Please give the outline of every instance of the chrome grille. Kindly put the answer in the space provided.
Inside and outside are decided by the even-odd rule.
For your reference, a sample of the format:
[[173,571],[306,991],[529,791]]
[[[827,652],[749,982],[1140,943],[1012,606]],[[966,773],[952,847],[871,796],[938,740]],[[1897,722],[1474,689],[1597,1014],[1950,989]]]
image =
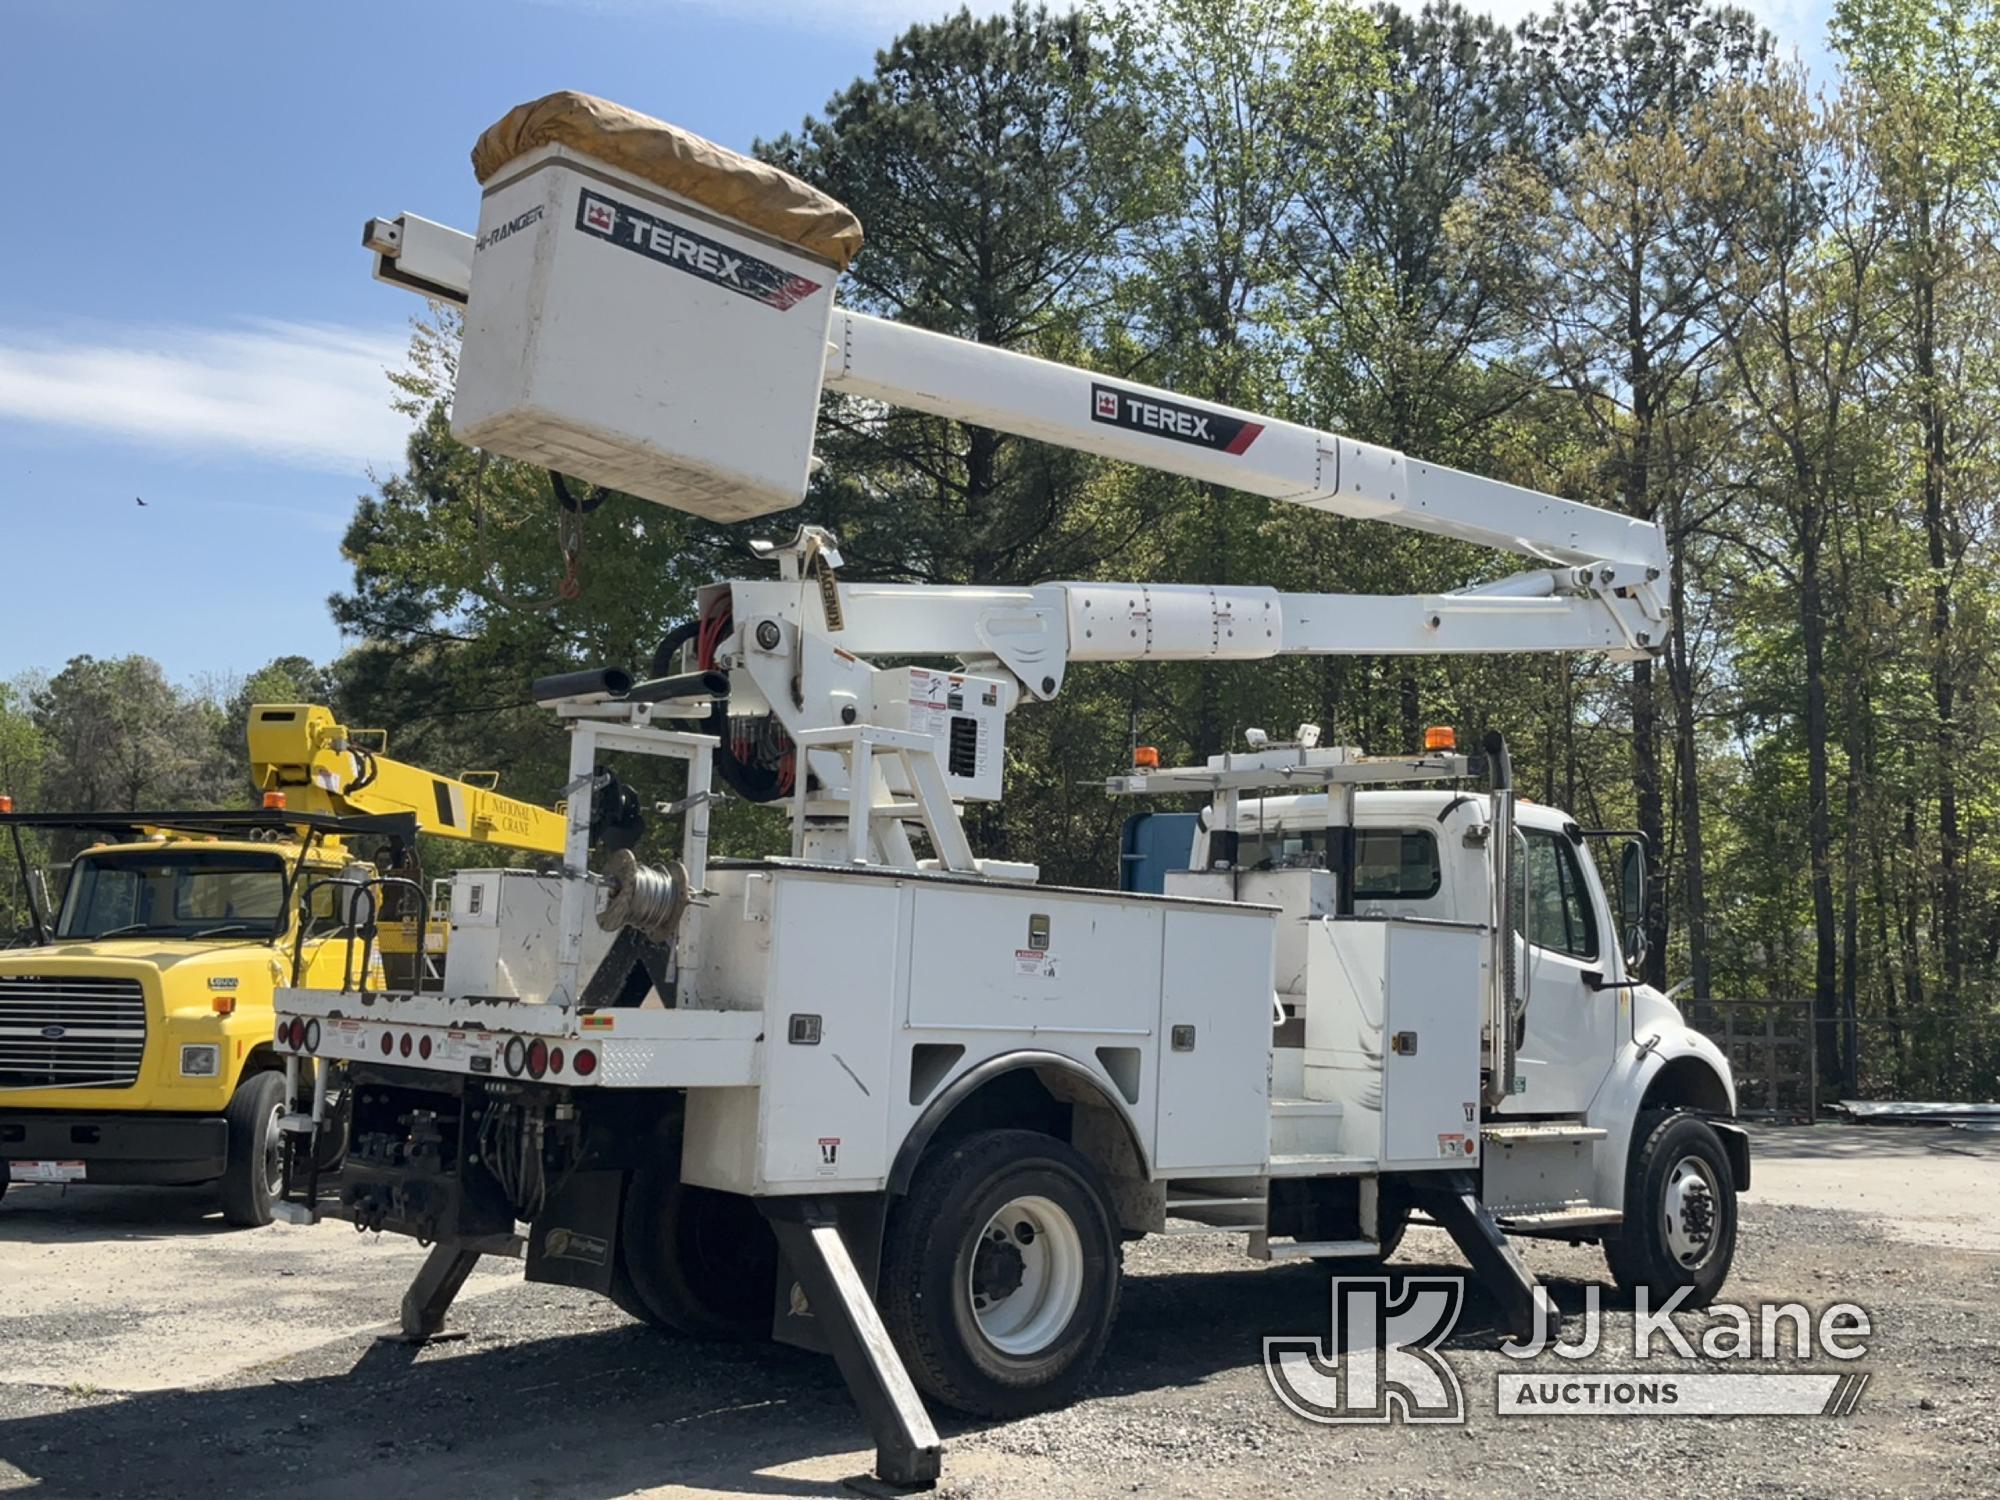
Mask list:
[[142,986],[137,979],[67,974],[50,976],[18,975],[0,976],[0,1089],[41,1088],[127,1088],[136,1082],[144,1052],[147,1022]]

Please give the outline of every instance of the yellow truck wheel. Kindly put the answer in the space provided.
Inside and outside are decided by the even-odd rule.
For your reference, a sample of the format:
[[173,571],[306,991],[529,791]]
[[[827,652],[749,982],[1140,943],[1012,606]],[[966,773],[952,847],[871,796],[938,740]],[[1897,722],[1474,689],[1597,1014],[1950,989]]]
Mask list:
[[285,1107],[284,1076],[272,1070],[250,1074],[240,1082],[224,1112],[227,1129],[227,1159],[220,1187],[224,1216],[229,1225],[258,1228],[271,1222],[280,1183],[282,1138],[277,1125]]

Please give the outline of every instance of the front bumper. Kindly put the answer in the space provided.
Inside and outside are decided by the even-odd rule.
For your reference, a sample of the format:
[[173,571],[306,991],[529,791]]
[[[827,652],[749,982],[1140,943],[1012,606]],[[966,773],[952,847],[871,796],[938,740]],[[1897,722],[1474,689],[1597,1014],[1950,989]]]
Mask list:
[[219,1116],[140,1113],[123,1114],[74,1111],[23,1111],[0,1108],[0,1160],[68,1160],[85,1162],[88,1183],[174,1185],[208,1182],[224,1174],[227,1154],[227,1123]]

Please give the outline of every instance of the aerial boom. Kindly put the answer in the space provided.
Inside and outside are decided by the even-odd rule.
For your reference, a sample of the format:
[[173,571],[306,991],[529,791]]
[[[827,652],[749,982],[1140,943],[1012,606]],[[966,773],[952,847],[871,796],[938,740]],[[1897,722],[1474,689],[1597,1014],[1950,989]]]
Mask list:
[[1557,563],[1627,563],[1664,570],[1667,558],[1663,532],[1656,524],[1406,456],[1400,452],[1262,414],[1208,402],[1067,365],[835,308],[824,384],[830,389],[1132,463],[1350,518],[1385,522]]

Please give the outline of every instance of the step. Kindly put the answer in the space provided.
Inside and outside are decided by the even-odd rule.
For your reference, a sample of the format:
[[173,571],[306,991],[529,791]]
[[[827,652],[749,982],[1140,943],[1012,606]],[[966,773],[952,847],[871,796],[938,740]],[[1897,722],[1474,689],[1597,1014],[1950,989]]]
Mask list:
[[1268,1261],[1313,1258],[1360,1258],[1375,1259],[1381,1255],[1378,1242],[1363,1239],[1319,1241],[1275,1240],[1266,1235],[1258,1234],[1251,1237],[1249,1252],[1253,1258]]
[[1159,1233],[1168,1237],[1179,1237],[1197,1235],[1238,1234],[1254,1235],[1263,1232],[1263,1215],[1260,1211],[1255,1223],[1220,1224],[1204,1222],[1199,1220],[1179,1223],[1169,1222]]
[[1378,1170],[1378,1162],[1373,1158],[1328,1153],[1273,1155],[1267,1166],[1267,1176],[1273,1178],[1368,1175]]
[[1542,1145],[1591,1142],[1606,1138],[1607,1129],[1568,1122],[1534,1122],[1532,1123],[1484,1125],[1480,1132],[1482,1141],[1496,1145]]
[[280,1131],[301,1134],[312,1134],[316,1128],[311,1114],[285,1113],[279,1117],[277,1124]]
[[1270,1101],[1270,1109],[1273,1116],[1339,1118],[1343,1113],[1344,1107],[1341,1101],[1329,1101],[1290,1097],[1273,1097]]
[[1496,1220],[1505,1231],[1524,1233],[1545,1233],[1615,1227],[1622,1223],[1622,1212],[1587,1203],[1574,1203],[1548,1209],[1525,1212],[1498,1211],[1495,1215]]

